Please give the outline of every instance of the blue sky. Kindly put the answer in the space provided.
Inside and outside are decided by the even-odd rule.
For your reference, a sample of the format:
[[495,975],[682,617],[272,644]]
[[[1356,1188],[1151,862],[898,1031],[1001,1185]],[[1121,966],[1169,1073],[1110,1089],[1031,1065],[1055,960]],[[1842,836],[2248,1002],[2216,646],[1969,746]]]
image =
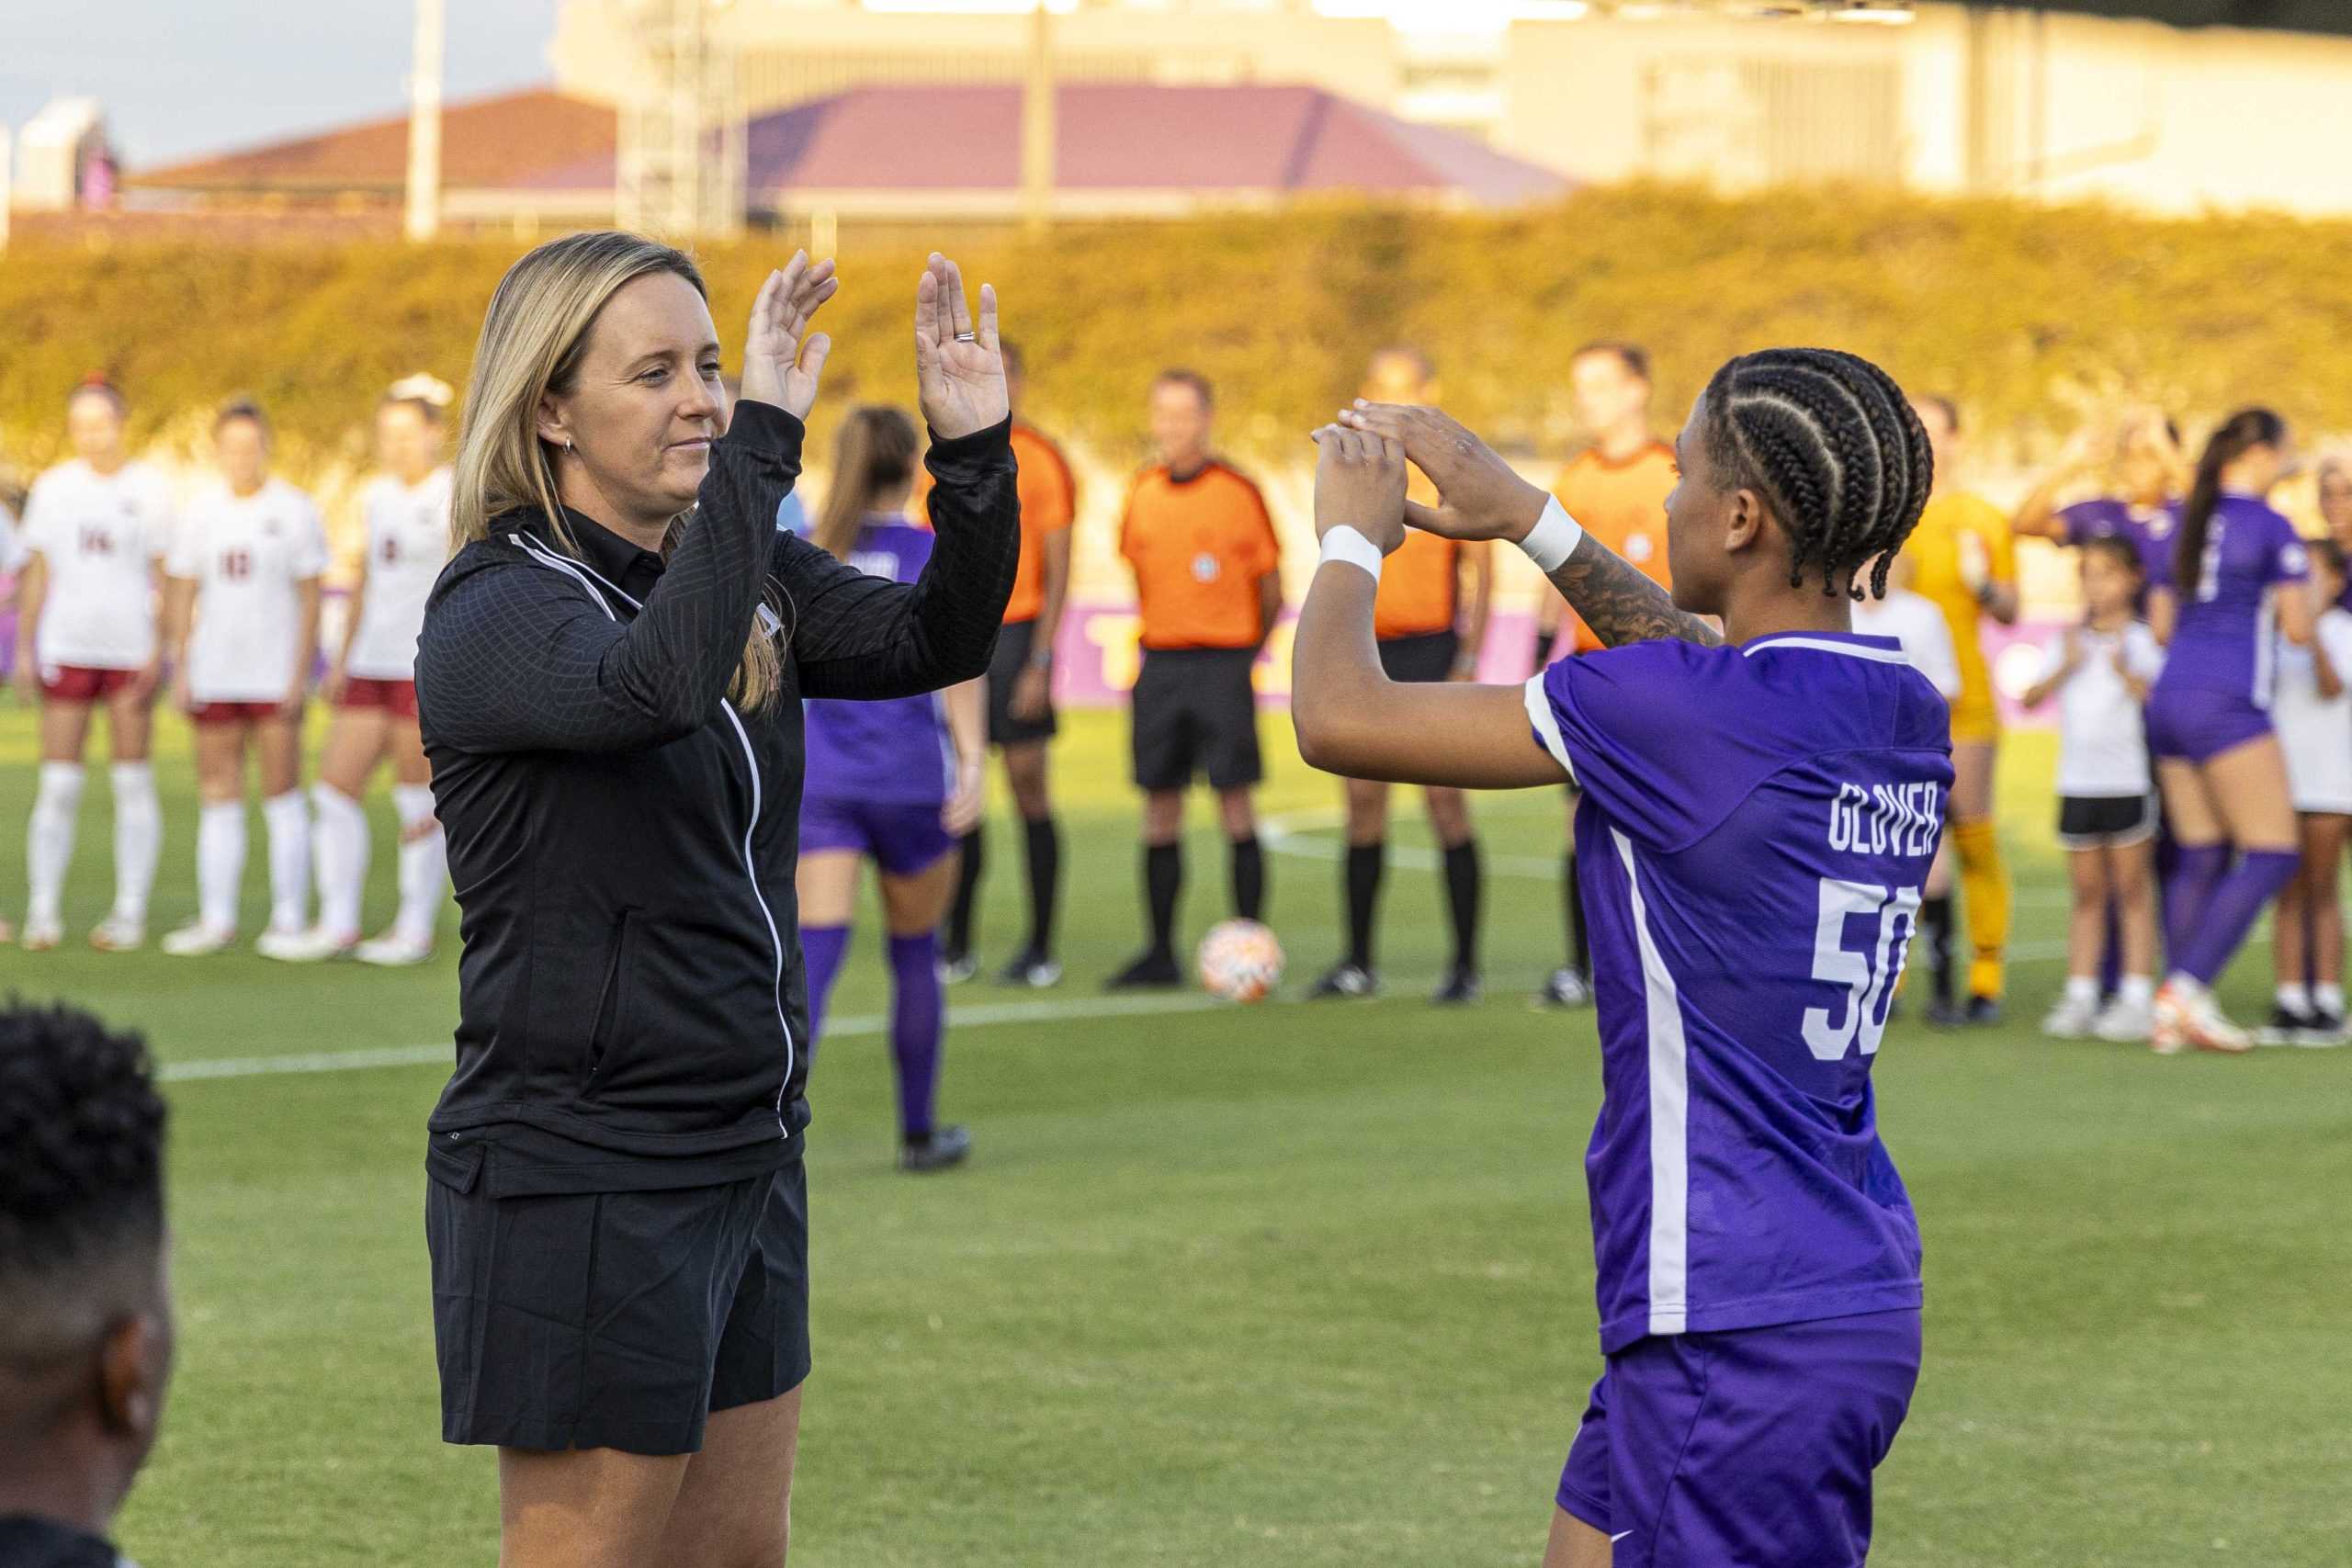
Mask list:
[[[0,0],[0,119],[17,129],[50,97],[62,93],[95,96],[104,103],[114,140],[130,167],[148,166],[402,111],[413,14],[409,0]],[[459,97],[550,79],[546,55],[560,0],[448,0],[447,97]]]

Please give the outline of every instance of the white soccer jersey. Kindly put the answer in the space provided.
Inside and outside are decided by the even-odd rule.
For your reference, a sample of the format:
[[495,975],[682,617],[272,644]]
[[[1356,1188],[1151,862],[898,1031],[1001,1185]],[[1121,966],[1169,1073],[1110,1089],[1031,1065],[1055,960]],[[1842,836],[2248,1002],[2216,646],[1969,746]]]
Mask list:
[[[2136,620],[2127,623],[2120,633],[2103,633],[2083,628],[2075,633],[2082,652],[2078,666],[2059,689],[2061,738],[2056,788],[2059,795],[2086,798],[2145,796],[2153,785],[2143,703],[2134,697],[2116,667],[2119,648],[2123,664],[2139,681],[2151,685],[2163,670],[2165,654],[2146,625]],[[2045,672],[2063,658],[2063,642],[2045,651]]]
[[199,584],[187,657],[189,694],[198,702],[274,702],[285,699],[295,681],[300,619],[300,583],[322,575],[328,561],[323,529],[308,495],[275,478],[248,498],[233,496],[224,486],[211,489],[191,506],[174,542],[167,569],[171,576]]
[[111,670],[140,670],[156,654],[156,617],[152,567],[167,551],[173,531],[170,490],[160,473],[141,463],[130,462],[109,476],[101,476],[78,458],[51,468],[36,482],[28,505],[22,546],[41,557],[45,569],[42,605],[35,642],[35,659],[42,668],[71,666]]
[[413,680],[416,642],[429,593],[449,555],[452,475],[447,468],[436,470],[413,490],[386,475],[369,482],[361,494],[361,510],[367,531],[366,581],[359,622],[349,653],[346,673],[368,680]]
[[1891,587],[1883,600],[1865,598],[1851,608],[1852,631],[1858,635],[1893,637],[1899,642],[1905,656],[1949,703],[1962,690],[1962,676],[1949,628],[1940,610],[1926,597],[1909,590]]

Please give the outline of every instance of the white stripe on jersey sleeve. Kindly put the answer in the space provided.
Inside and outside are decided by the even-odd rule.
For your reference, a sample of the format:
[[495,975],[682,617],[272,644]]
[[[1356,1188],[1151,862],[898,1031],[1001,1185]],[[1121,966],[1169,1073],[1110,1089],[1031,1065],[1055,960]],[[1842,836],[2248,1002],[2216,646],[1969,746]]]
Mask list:
[[1649,1334],[1684,1333],[1688,1315],[1688,1200],[1689,1194],[1687,1043],[1677,987],[1649,929],[1633,845],[1623,831],[1611,829],[1611,836],[1626,874],[1633,925],[1642,963],[1647,1039],[1647,1106],[1651,1177],[1647,1292]]
[[1539,671],[1525,682],[1525,705],[1534,730],[1547,751],[1566,773],[1571,783],[1576,780],[1576,773],[1544,686],[1544,673]]

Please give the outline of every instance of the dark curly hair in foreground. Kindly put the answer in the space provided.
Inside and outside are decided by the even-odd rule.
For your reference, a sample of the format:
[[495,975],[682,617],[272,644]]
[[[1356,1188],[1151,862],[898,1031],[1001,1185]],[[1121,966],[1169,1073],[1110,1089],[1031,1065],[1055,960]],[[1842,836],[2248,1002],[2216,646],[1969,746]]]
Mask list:
[[1829,595],[1845,581],[1853,598],[1883,596],[1891,559],[1917,524],[1931,490],[1933,462],[1925,429],[1903,390],[1883,370],[1857,355],[1832,350],[1787,347],[1736,356],[1722,367],[1705,388],[1707,451],[1727,490],[1754,489],[1767,499],[1792,541],[1791,586],[1817,571]]
[[111,1032],[92,1015],[62,1005],[38,1008],[11,998],[0,1010],[0,1308],[28,1285],[36,1288],[61,1274],[102,1263],[119,1251],[160,1246],[163,1234],[162,1156],[166,1109],[153,1084],[150,1056],[141,1036]]

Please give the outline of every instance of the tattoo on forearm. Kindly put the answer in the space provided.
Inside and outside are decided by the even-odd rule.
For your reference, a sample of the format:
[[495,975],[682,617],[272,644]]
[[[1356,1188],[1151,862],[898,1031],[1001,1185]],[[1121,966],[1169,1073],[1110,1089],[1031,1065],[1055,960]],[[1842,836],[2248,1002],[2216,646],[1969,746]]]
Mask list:
[[1611,648],[1645,640],[1680,639],[1706,646],[1719,646],[1724,639],[1704,619],[1677,609],[1667,591],[1589,534],[1578,544],[1568,560],[1549,575],[1549,581],[1604,644]]

